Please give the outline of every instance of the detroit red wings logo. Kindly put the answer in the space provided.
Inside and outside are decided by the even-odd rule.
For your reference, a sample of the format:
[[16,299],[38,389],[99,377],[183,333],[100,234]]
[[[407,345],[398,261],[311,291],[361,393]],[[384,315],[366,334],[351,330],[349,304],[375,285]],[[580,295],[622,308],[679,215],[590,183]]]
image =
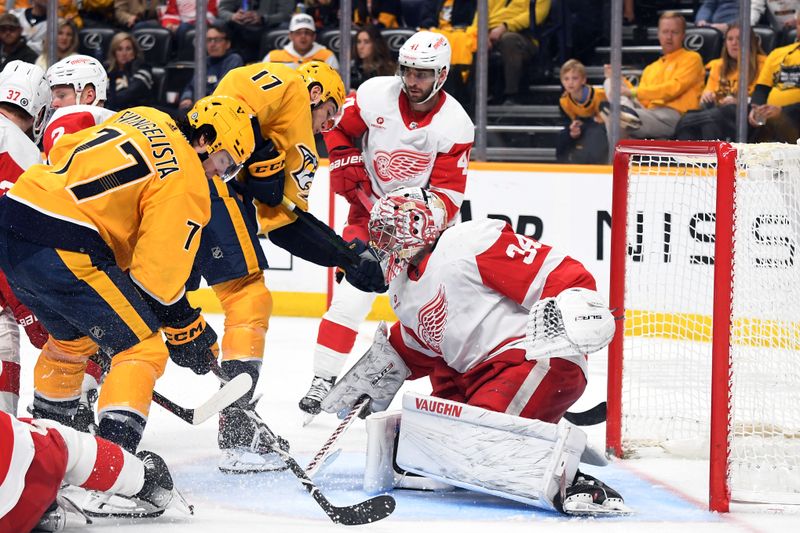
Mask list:
[[435,352],[441,355],[441,345],[444,335],[447,322],[447,316],[448,306],[444,286],[440,285],[435,296],[427,303],[422,306],[418,313],[418,324],[417,333],[420,339],[431,349]]
[[408,150],[397,150],[390,152],[380,150],[375,152],[373,163],[374,168],[379,179],[384,182],[397,181],[403,182],[413,180],[420,177],[427,177],[431,169],[433,160],[430,154]]

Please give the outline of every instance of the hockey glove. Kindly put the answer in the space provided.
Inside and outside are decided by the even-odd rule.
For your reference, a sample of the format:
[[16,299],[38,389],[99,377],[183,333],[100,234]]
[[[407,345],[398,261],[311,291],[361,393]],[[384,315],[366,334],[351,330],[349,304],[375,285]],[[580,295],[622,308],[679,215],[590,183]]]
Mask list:
[[49,337],[48,332],[34,314],[24,306],[20,304],[18,308],[13,311],[18,324],[24,328],[29,340],[32,345],[38,349],[42,349]]
[[330,164],[329,168],[331,188],[333,192],[345,197],[352,205],[360,202],[357,193],[358,187],[369,197],[372,193],[370,179],[366,171],[360,150],[348,147],[341,147],[333,150],[329,153]]
[[277,150],[271,141],[267,141],[266,145],[251,156],[247,169],[249,175],[247,179],[247,189],[254,198],[271,207],[280,205],[283,195],[285,176],[285,151]]
[[4,274],[0,271],[0,307],[7,306],[11,311],[18,324],[24,328],[29,339],[32,345],[38,349],[42,348],[49,337],[48,333],[44,327],[31,311],[16,298]]
[[385,282],[384,274],[378,257],[375,251],[365,243],[359,239],[354,239],[348,243],[348,247],[358,256],[358,262],[355,264],[349,261],[345,261],[340,266],[344,271],[347,281],[356,288],[365,292],[370,292],[383,293],[387,291],[388,287]]
[[216,360],[219,352],[216,334],[211,327],[207,325],[199,309],[195,309],[191,315],[185,320],[173,325],[162,327],[167,340],[166,344],[171,358],[177,365],[189,368],[197,374],[202,375],[208,373]]
[[329,413],[337,413],[342,419],[364,394],[371,399],[368,409],[368,413],[386,410],[394,397],[411,373],[404,361],[388,341],[386,323],[381,321],[376,332],[373,344],[361,358],[333,387],[321,404],[322,410]]

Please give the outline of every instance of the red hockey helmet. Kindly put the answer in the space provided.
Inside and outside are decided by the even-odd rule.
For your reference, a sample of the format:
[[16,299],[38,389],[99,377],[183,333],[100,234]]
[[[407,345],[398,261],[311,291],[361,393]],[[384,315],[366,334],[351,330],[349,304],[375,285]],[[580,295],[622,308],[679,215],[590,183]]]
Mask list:
[[375,203],[371,211],[369,225],[370,244],[376,250],[381,260],[387,284],[413,260],[433,246],[444,227],[443,207],[437,196],[417,186],[397,189]]

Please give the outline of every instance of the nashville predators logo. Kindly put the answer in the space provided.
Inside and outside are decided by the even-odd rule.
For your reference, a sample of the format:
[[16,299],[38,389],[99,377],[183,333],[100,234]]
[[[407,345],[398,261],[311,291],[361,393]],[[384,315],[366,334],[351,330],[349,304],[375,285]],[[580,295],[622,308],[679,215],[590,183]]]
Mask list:
[[296,147],[302,157],[302,161],[298,168],[291,173],[300,190],[303,191],[308,191],[314,178],[318,165],[318,160],[316,154],[309,148],[302,144],[298,144]]

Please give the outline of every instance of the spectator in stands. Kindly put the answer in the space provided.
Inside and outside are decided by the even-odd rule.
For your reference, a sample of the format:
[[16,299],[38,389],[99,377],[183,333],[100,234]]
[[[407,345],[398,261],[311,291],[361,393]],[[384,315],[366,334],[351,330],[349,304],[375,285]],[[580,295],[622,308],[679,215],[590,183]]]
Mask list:
[[292,0],[261,0],[255,3],[244,0],[218,0],[218,15],[222,22],[229,25],[233,39],[233,46],[242,56],[246,64],[258,60],[262,34],[271,29],[286,25],[289,21],[296,3]]
[[[206,35],[207,61],[207,75],[206,90],[202,97],[212,94],[219,82],[227,72],[244,64],[240,54],[231,51],[231,44],[229,30],[224,25],[213,25],[208,28]],[[194,91],[194,76],[180,93],[179,111],[188,111],[194,103],[195,98]]]
[[110,28],[116,25],[114,4],[114,0],[82,0],[80,12],[85,27],[90,28]]
[[585,66],[573,58],[563,64],[560,71],[560,80],[565,90],[559,101],[561,113],[566,120],[566,127],[560,132],[556,148],[557,161],[563,163],[592,164],[606,163],[608,155],[608,144],[606,130],[599,116],[599,104],[606,99],[603,88],[595,88],[587,84]]
[[477,29],[471,25],[475,19],[477,5],[475,0],[452,0],[452,2],[426,2],[421,6],[420,23],[422,27],[443,34],[448,40],[452,51],[450,71],[445,82],[443,89],[452,96],[471,114],[473,94],[468,84],[473,61],[473,56],[477,48]]
[[128,107],[151,104],[154,100],[152,71],[149,66],[145,64],[142,53],[135,38],[131,34],[124,32],[119,32],[112,38],[109,49],[107,67],[109,78],[108,96],[105,107],[114,111],[118,111]]
[[[677,124],[675,136],[677,140],[734,140],[736,136],[736,107],[738,88],[740,49],[740,26],[734,22],[725,32],[725,43],[720,58],[710,61],[707,65],[709,73],[705,88],[700,98],[702,109],[688,111]],[[746,56],[748,63],[748,94],[752,94],[760,71],[766,59],[755,33],[751,30],[749,52]]]
[[321,61],[325,62],[335,69],[339,69],[338,61],[334,53],[326,47],[315,42],[316,34],[316,24],[310,14],[299,13],[292,16],[289,26],[289,43],[281,49],[272,50],[263,58],[263,62],[273,62],[282,63],[296,69],[302,64],[312,61]]
[[705,26],[710,26],[715,28],[722,32],[726,32],[729,26],[738,20],[739,12],[739,0],[704,0],[698,9],[695,18],[695,24],[700,27]]
[[367,79],[377,76],[389,76],[395,74],[397,67],[386,42],[383,38],[377,26],[368,26],[358,31],[353,45],[353,56],[351,72],[351,88],[356,89]]
[[[58,18],[72,21],[78,29],[83,28],[83,22],[79,13],[78,4],[75,0],[58,0]],[[31,5],[31,0],[15,0],[9,11],[23,10]],[[5,13],[8,1],[0,3],[0,14]],[[84,9],[87,3],[91,3],[92,0],[83,0]],[[114,0],[100,0],[110,3]]]
[[132,31],[144,28],[151,28],[160,26],[158,19],[158,12],[159,0],[114,0],[114,12],[116,23],[122,27]]
[[398,0],[353,0],[353,23],[358,26],[376,25],[383,28],[397,28],[402,18],[401,11],[401,2]]
[[[678,122],[684,113],[698,106],[705,76],[702,58],[697,52],[686,50],[683,46],[685,31],[685,20],[683,16],[668,10],[660,16],[658,24],[658,37],[663,55],[644,69],[638,88],[633,88],[623,84],[621,88],[622,117],[621,137],[669,139],[673,136]],[[610,90],[610,66],[606,65],[606,79],[604,85],[608,98],[614,98]],[[601,112],[607,118],[609,105],[601,106]],[[606,126],[610,129],[610,121],[606,120]]]
[[[539,47],[527,32],[531,28],[530,13],[530,0],[488,0],[489,47],[493,50],[497,50],[502,58],[504,77],[503,103],[510,105],[518,104],[521,81],[524,73],[528,71],[532,60]],[[541,24],[549,14],[550,0],[536,0],[535,7],[535,24]],[[477,12],[470,30],[477,35]]]
[[339,17],[339,0],[305,0],[305,12],[309,14],[314,18],[317,29],[338,29],[340,24]]
[[32,0],[30,7],[9,11],[17,17],[22,28],[22,34],[25,39],[28,46],[38,54],[42,54],[43,43],[46,31],[47,9],[48,0]]
[[[751,107],[748,117],[749,124],[755,128],[750,137],[757,142],[770,141],[777,141],[793,143],[800,137],[800,41],[789,45],[774,49],[768,56],[759,74],[751,99]],[[800,36],[800,11],[798,11],[795,18],[796,27]]]
[[[64,58],[77,53],[78,43],[78,30],[71,20],[59,19],[56,46],[57,57],[49,63],[53,64]],[[46,35],[45,37],[43,51],[36,60],[36,65],[46,71],[48,67],[47,55],[48,45],[48,40]]]
[[755,25],[761,22],[770,26],[779,36],[779,43],[786,42],[785,37],[789,30],[795,28],[795,11],[800,8],[800,0],[751,0],[751,25]]
[[[196,0],[167,0],[166,4],[166,8],[161,15],[161,25],[173,34],[175,43],[182,43],[187,31],[194,28],[196,17]],[[207,5],[207,20],[209,25],[215,24],[217,17],[217,0],[208,0]]]
[[11,13],[5,13],[0,16],[0,71],[9,61],[18,60],[35,64],[38,54],[27,45],[25,39],[22,35],[22,27],[17,17]]

